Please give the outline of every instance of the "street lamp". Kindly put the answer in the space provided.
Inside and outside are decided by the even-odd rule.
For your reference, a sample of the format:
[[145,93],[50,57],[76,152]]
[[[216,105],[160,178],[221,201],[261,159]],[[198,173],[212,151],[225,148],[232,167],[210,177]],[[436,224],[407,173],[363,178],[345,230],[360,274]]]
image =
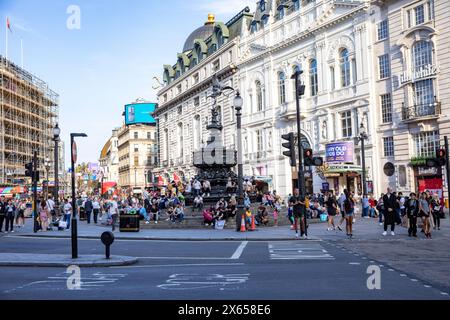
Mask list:
[[359,138],[358,136],[359,141],[361,141],[362,164],[362,175],[363,193],[363,197],[368,195],[367,185],[366,178],[366,174],[365,153],[365,142],[368,138],[368,136],[366,128],[365,129],[364,124],[362,121],[359,132]]
[[53,129],[53,136],[55,144],[54,153],[54,198],[56,213],[58,217],[61,212],[60,213],[59,198],[59,166],[58,162],[59,156],[59,146],[58,146],[60,138],[60,133],[61,131],[57,122],[55,126]]
[[76,194],[75,189],[75,164],[77,160],[77,150],[75,142],[75,137],[87,137],[87,135],[83,133],[70,133],[71,143],[71,170],[72,175],[71,179],[72,189],[72,210],[71,231],[72,253],[72,259],[78,259],[77,234],[77,230],[76,209],[76,203],[75,198]]
[[240,227],[240,218],[244,213],[243,208],[244,210],[244,205],[243,182],[243,156],[242,143],[241,126],[242,128],[241,119],[242,113],[241,113],[243,105],[243,99],[240,95],[240,93],[238,90],[234,99],[234,107],[236,111],[237,129],[237,135],[238,169],[238,212],[236,215],[236,230],[239,231]]
[[44,162],[44,166],[46,171],[46,188],[45,193],[46,191],[46,195],[45,197],[46,201],[48,200],[49,190],[49,174],[51,163],[49,158],[45,158]]

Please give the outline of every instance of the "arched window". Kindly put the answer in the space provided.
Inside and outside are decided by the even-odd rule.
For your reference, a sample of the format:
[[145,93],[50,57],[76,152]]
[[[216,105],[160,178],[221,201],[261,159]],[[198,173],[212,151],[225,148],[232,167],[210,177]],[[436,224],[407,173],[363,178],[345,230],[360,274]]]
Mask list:
[[177,127],[177,135],[178,139],[177,139],[179,144],[178,149],[178,157],[181,158],[184,156],[184,152],[183,129],[183,124],[181,123],[179,123]]
[[256,81],[255,85],[256,89],[256,97],[257,111],[263,111],[263,97],[262,86],[260,81]]
[[433,64],[432,53],[432,46],[430,42],[422,40],[414,44],[413,49],[413,66],[414,70],[418,71],[427,66]]
[[257,21],[253,21],[251,25],[251,32],[254,33],[258,31],[258,28],[259,26]]
[[196,150],[200,148],[201,146],[202,136],[201,132],[202,132],[201,124],[201,120],[200,115],[196,115],[194,119],[194,123],[193,127],[194,131],[194,150]]
[[281,104],[285,104],[286,102],[286,77],[284,73],[283,72],[279,72],[278,77],[279,96],[279,103]]
[[310,68],[309,72],[310,76],[310,84],[311,96],[316,96],[318,93],[318,78],[317,67],[317,63],[316,59],[312,59],[310,62]]
[[294,11],[298,11],[300,8],[300,0],[293,0],[293,9]]
[[264,12],[266,8],[265,0],[261,0],[259,4],[260,10],[262,12]]
[[218,30],[216,35],[217,37],[218,46],[219,48],[223,46],[224,42],[224,38],[221,30]]
[[[293,67],[292,75],[293,73],[293,75],[296,74],[296,73],[301,71],[301,67],[298,65],[297,65]],[[293,97],[294,101],[295,101],[297,93],[297,90],[295,86],[295,81],[292,81],[293,85]]]
[[350,85],[351,78],[350,77],[350,70],[351,62],[350,64],[349,54],[347,49],[342,49],[340,52],[340,58],[341,78],[341,85],[342,87],[346,87]]

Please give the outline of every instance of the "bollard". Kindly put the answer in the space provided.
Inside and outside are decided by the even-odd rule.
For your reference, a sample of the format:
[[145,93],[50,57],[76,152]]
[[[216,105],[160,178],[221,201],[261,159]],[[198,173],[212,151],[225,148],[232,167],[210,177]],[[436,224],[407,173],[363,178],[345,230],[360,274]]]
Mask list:
[[112,232],[108,231],[106,232],[105,232],[101,235],[101,239],[102,243],[105,245],[106,254],[105,252],[106,258],[106,259],[110,259],[110,247],[111,245],[114,241],[114,235]]

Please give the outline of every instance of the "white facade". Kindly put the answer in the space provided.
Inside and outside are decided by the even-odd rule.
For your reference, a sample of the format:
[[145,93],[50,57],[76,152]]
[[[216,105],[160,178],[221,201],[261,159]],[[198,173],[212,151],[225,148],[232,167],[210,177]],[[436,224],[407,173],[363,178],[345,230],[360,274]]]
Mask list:
[[[304,71],[302,80],[306,86],[306,92],[301,101],[302,134],[317,156],[325,157],[325,144],[336,142],[354,141],[359,132],[360,123],[364,122],[369,134],[369,139],[366,143],[366,155],[368,171],[368,180],[372,179],[375,165],[373,158],[375,150],[372,143],[376,125],[370,114],[372,71],[369,67],[372,59],[370,29],[367,22],[368,8],[366,1],[319,0],[316,1],[302,1],[299,8],[294,7],[294,1],[290,1],[283,18],[277,18],[277,1],[266,1],[266,11],[269,6],[268,20],[265,25],[261,22],[257,28],[252,27],[243,36],[239,45],[240,61],[238,65],[239,71],[240,89],[244,97],[243,137],[244,145],[245,175],[269,175],[273,180],[273,187],[282,195],[291,194],[297,174],[289,165],[289,160],[282,155],[283,150],[281,135],[291,132],[297,133],[294,82],[291,77],[297,67]],[[339,188],[334,188],[335,182],[332,174],[326,174],[327,179],[320,178],[315,169],[312,171],[313,181],[308,191],[319,192],[324,181],[330,183],[330,188],[340,192],[345,188],[356,189],[359,180],[348,176],[356,176],[360,171],[360,148],[355,144],[354,166],[338,165],[332,169],[344,172],[336,181]],[[256,12],[255,17],[264,17],[263,12]],[[340,59],[345,52],[345,63]],[[256,9],[261,9],[259,0]]]
[[111,136],[107,142],[102,150],[100,158],[100,168],[103,173],[104,181],[107,182],[112,182],[119,183],[119,168],[118,139],[118,129],[114,129]]

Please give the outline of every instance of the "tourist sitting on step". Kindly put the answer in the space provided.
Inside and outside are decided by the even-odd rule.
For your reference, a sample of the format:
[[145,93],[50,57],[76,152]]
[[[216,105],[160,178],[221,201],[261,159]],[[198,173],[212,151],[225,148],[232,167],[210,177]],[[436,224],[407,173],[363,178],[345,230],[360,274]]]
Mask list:
[[203,211],[203,215],[204,221],[205,226],[209,226],[214,225],[213,218],[213,208],[211,207],[212,208],[206,209]]
[[258,207],[257,216],[256,214],[255,220],[257,225],[262,225],[267,226],[269,222],[269,215],[267,209],[264,205],[262,205]]
[[175,223],[176,221],[183,222],[184,218],[184,214],[183,207],[182,208],[181,204],[178,204],[175,209],[174,214],[171,216],[173,217],[172,222]]
[[192,210],[194,213],[197,208],[200,213],[203,208],[203,204],[204,205],[203,199],[201,195],[197,195],[194,200],[193,205],[193,210]]
[[147,211],[144,206],[142,206],[139,202],[138,207],[138,211],[140,216],[144,219],[146,224],[149,224],[149,217]]
[[218,209],[220,210],[215,210],[214,214],[213,215],[212,226],[214,227],[217,221],[219,221],[224,220],[225,216],[225,212],[226,211]]

